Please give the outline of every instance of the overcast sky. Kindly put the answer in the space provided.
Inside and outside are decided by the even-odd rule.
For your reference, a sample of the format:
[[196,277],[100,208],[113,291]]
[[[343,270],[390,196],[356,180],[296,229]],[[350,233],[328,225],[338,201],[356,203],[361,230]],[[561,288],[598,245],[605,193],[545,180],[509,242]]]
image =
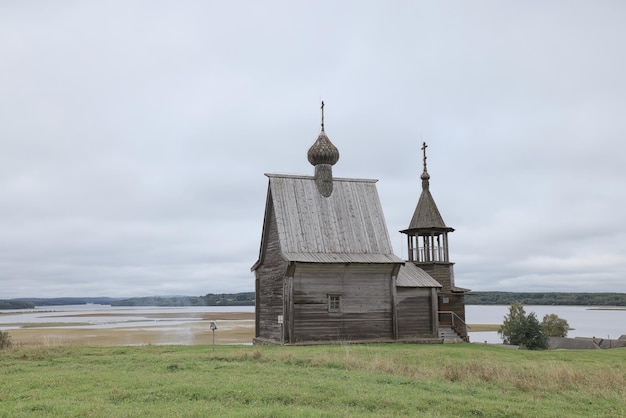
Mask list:
[[406,259],[405,236],[397,232],[408,226],[421,190],[421,141],[427,141],[431,191],[446,223],[457,230],[449,236],[457,286],[478,290],[525,291],[626,291],[626,3],[619,1],[268,1],[13,1],[0,3],[0,299],[17,297],[191,295],[255,290],[251,267],[258,257],[267,185],[266,172],[313,174],[305,154],[319,133],[321,99],[325,100],[325,130],[342,155],[332,171],[339,177],[375,178],[396,255]]

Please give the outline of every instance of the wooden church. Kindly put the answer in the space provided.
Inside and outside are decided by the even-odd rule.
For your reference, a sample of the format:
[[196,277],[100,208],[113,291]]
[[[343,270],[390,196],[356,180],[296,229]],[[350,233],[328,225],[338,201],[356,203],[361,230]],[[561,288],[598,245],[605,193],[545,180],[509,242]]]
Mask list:
[[407,235],[409,253],[407,262],[394,255],[376,187],[377,180],[333,177],[332,167],[339,160],[339,152],[324,132],[323,103],[321,133],[308,151],[308,160],[314,167],[314,176],[266,174],[269,180],[259,258],[251,269],[255,274],[256,305],[255,344],[286,344],[337,341],[367,341],[410,340],[439,343],[447,336],[440,333],[447,327],[458,339],[467,339],[464,312],[464,290],[454,287],[452,264],[448,256],[448,233],[454,230],[445,226],[429,191],[424,147],[424,173],[422,177],[423,191],[408,229],[401,232]]

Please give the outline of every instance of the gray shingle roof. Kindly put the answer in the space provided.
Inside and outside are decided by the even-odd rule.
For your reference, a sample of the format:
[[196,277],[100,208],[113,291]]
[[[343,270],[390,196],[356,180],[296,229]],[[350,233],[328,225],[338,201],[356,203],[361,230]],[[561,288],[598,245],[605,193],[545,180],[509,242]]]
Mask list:
[[405,265],[401,266],[397,279],[397,287],[435,287],[440,288],[443,286],[427,273],[409,261]]
[[294,261],[313,262],[327,262],[399,263],[403,261],[394,255],[376,187],[376,180],[333,178],[333,194],[326,198],[320,194],[315,184],[314,177],[272,174],[265,174],[269,179],[269,191],[276,218],[276,223],[282,252],[285,257]]
[[549,337],[549,348],[552,349],[600,349],[600,347],[593,339],[589,338],[578,338],[556,337]]
[[404,261],[398,257],[392,254],[357,254],[335,253],[282,253],[288,261],[294,261],[306,263],[368,263],[372,264],[379,263],[403,263]]
[[425,188],[421,194],[416,208],[407,230],[418,229],[430,229],[434,228],[439,229],[445,229],[452,230],[452,228],[448,228],[445,224],[434,200],[429,190]]

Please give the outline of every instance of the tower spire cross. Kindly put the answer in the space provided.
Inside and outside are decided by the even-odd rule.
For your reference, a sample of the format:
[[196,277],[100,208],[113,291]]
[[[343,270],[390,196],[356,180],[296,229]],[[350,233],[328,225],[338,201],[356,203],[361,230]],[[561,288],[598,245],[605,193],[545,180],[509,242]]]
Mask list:
[[322,99],[321,104],[321,126],[322,132],[324,129],[324,102]]
[[427,158],[426,153],[426,149],[428,146],[425,141],[420,149],[423,151],[423,163],[425,173],[427,170],[427,164],[426,162]]

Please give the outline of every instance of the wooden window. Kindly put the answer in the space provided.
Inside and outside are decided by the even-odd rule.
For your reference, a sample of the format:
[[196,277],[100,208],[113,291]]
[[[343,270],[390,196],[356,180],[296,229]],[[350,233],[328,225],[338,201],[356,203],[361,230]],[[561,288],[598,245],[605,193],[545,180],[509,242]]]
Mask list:
[[331,312],[340,312],[341,310],[341,296],[339,295],[328,295],[328,311]]

